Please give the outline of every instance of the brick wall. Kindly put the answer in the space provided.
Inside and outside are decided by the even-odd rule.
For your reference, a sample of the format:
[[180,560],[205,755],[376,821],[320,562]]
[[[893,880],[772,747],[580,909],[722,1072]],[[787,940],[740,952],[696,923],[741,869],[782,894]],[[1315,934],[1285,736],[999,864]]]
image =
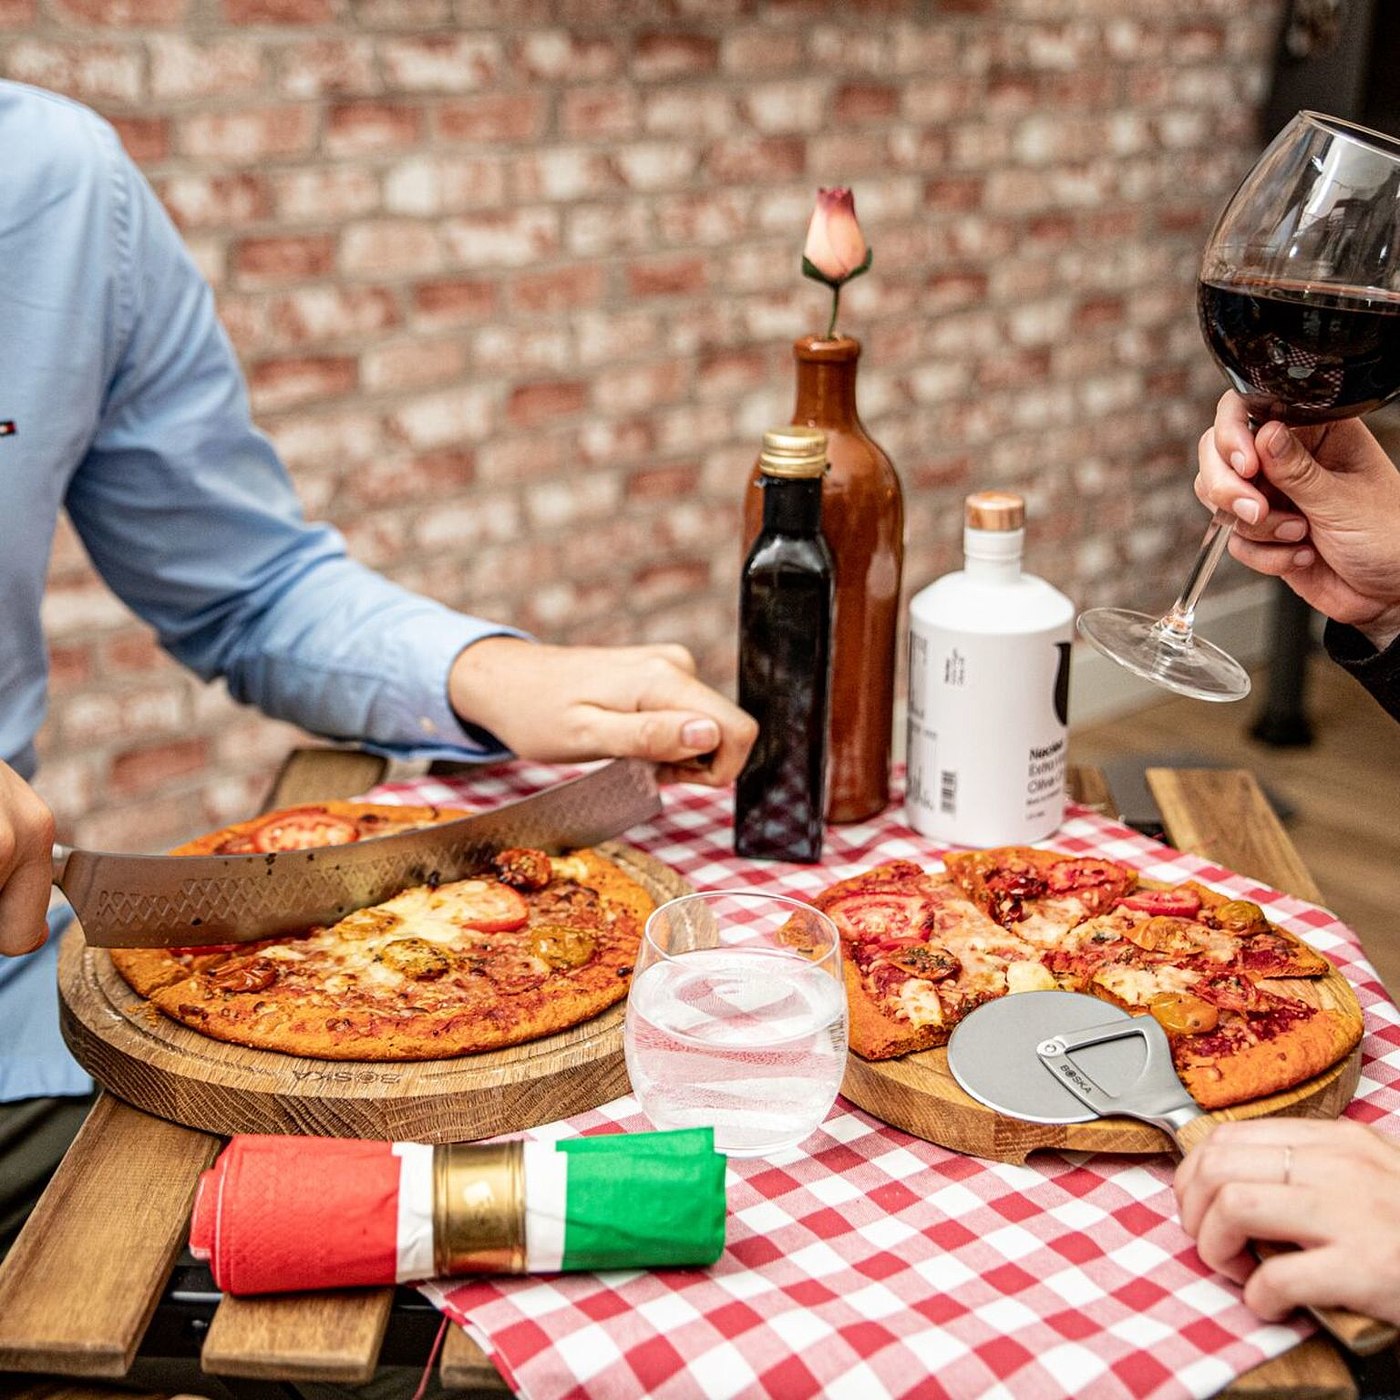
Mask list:
[[[688,642],[713,683],[732,684],[738,501],[759,433],[791,409],[790,340],[824,325],[826,292],[797,273],[814,188],[851,183],[876,262],[844,297],[842,328],[863,338],[862,412],[901,470],[908,500],[908,586],[916,588],[957,563],[963,493],[996,482],[1028,494],[1034,567],[1083,602],[1165,603],[1203,524],[1190,489],[1195,440],[1219,387],[1193,324],[1193,267],[1213,213],[1249,162],[1280,4],[1220,0],[192,0],[0,0],[0,73],[82,98],[115,121],[209,275],[249,378],[257,419],[281,446],[311,513],[334,520],[359,558],[454,605],[519,622],[551,640]],[[55,673],[41,787],[71,838],[113,845],[152,845],[248,810],[295,731],[252,715],[177,670],[96,580],[67,532],[56,547],[47,615]]]

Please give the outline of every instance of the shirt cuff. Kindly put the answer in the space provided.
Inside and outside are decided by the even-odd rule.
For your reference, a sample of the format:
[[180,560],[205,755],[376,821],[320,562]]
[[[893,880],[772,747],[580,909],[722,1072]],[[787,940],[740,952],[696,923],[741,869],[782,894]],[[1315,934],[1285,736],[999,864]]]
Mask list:
[[448,689],[449,674],[457,656],[467,647],[488,637],[505,636],[534,642],[534,638],[519,629],[483,621],[448,609],[435,607],[397,627],[392,645],[401,660],[393,673],[420,683],[395,686],[384,698],[387,723],[374,725],[383,738],[357,740],[359,747],[390,757],[409,759],[437,759],[488,763],[510,758],[515,755],[491,731],[461,721],[450,704]]

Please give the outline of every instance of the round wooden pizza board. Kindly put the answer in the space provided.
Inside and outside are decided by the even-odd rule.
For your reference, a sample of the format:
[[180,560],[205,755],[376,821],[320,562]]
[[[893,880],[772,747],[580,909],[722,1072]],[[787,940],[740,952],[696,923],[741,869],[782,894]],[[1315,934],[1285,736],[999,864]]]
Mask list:
[[[1004,1116],[966,1095],[949,1072],[946,1049],[940,1048],[885,1061],[872,1061],[850,1054],[842,1087],[844,1096],[869,1114],[921,1138],[966,1154],[1022,1165],[1030,1153],[1042,1149],[1133,1154],[1173,1153],[1171,1139],[1159,1129],[1135,1119],[1115,1117],[1062,1125],[1033,1123]],[[1353,1097],[1360,1076],[1361,1054],[1359,1045],[1326,1071],[1288,1090],[1211,1113],[1218,1122],[1266,1116],[1337,1117]],[[1361,1012],[1352,987],[1334,968],[1322,978],[1262,984],[1276,986],[1320,1006],[1341,1010],[1360,1019]],[[1036,1065],[1028,1065],[1028,1072],[1041,1072]]]
[[[104,950],[89,948],[76,924],[66,932],[60,949],[59,982],[62,1032],[75,1057],[99,1084],[140,1109],[189,1127],[220,1134],[251,1132],[375,1138],[436,1143],[467,1141],[520,1130],[590,1109],[629,1092],[621,1036],[625,1002],[569,1030],[501,1050],[439,1060],[407,1062],[328,1061],[248,1048],[214,1040],[164,1016],[126,985]],[[598,846],[660,903],[692,890],[680,876],[646,853],[615,842]]]

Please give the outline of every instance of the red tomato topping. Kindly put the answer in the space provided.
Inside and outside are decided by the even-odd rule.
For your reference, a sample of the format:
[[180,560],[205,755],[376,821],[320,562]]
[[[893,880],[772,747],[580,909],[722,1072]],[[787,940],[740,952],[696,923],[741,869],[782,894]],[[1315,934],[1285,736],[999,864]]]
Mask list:
[[1097,858],[1084,858],[1055,864],[1046,873],[1046,886],[1054,892],[1063,893],[1098,885],[1116,883],[1123,880],[1126,874],[1125,868],[1111,861]]
[[494,880],[464,882],[460,892],[470,897],[453,910],[456,921],[466,927],[488,932],[505,932],[523,927],[529,919],[529,908],[523,897],[515,890]]
[[1201,909],[1202,901],[1192,890],[1178,890],[1142,891],[1119,901],[1122,906],[1151,914],[1182,918],[1193,918]]
[[926,901],[923,896],[873,890],[845,896],[826,910],[839,923],[846,922],[858,939],[902,938],[921,927],[926,908]]
[[353,822],[315,807],[289,810],[272,817],[252,832],[252,841],[255,851],[262,853],[308,849],[355,842],[360,836]]

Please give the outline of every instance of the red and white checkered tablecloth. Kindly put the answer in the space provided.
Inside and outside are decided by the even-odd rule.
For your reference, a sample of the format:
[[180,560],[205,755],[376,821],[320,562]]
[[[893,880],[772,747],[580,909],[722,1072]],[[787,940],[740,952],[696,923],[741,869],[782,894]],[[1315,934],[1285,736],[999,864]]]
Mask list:
[[[881,1397],[1195,1397],[1211,1395],[1250,1367],[1289,1348],[1309,1330],[1307,1323],[1264,1324],[1244,1307],[1234,1285],[1207,1272],[1176,1220],[1169,1159],[1040,1153],[1026,1166],[997,1164],[955,1153],[889,1127],[839,1098],[821,1129],[800,1147],[767,1159],[733,1160],[728,1170],[729,1242],[712,1269],[446,1281],[424,1292],[480,1342],[515,1391],[534,1400],[574,1397]],[[1400,1018],[1352,932],[1325,911],[1162,845],[1075,807],[1050,845],[1123,859],[1157,880],[1198,878],[1264,905],[1272,918],[1328,954],[1356,988],[1367,1017],[1362,1078],[1348,1115],[1400,1135]],[[667,789],[664,815],[625,836],[702,889],[761,885],[804,896],[889,858],[936,863],[939,848],[903,826],[900,805],[868,823],[829,829],[823,863],[815,867],[749,861],[732,854],[730,794],[686,784]],[[374,793],[385,800],[491,806],[578,770],[518,763],[461,778],[392,782]],[[649,1128],[634,1099],[626,1098],[526,1134],[538,1139]]]

